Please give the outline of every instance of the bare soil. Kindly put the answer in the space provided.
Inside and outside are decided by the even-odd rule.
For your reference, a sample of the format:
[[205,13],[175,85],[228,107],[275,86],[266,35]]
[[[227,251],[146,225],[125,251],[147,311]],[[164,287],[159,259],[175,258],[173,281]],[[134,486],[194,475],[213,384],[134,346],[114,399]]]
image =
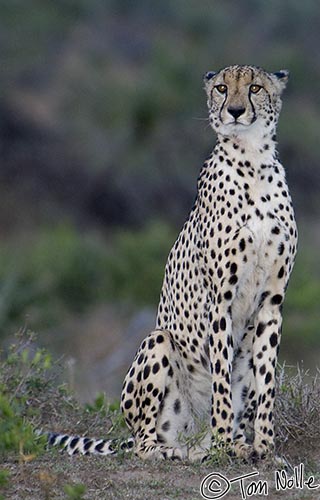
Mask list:
[[[200,490],[201,481],[210,473],[219,472],[229,480],[256,471],[260,472],[258,476],[244,480],[242,493],[239,481],[233,483],[230,490],[222,498],[226,499],[259,498],[294,500],[318,500],[320,496],[320,488],[312,490],[305,485],[303,489],[295,487],[281,491],[276,491],[275,476],[276,465],[261,463],[259,466],[238,464],[228,464],[223,467],[172,462],[144,462],[133,456],[114,457],[80,456],[71,457],[56,450],[51,450],[41,458],[23,463],[7,462],[3,467],[10,472],[10,479],[9,484],[3,492],[4,498],[12,500],[36,500],[67,499],[71,498],[87,500],[104,499],[118,499],[143,500],[151,498],[155,500],[196,500],[201,499]],[[267,495],[254,494],[252,489],[248,489],[250,483],[255,479],[267,482]],[[65,490],[66,485],[76,485],[83,484],[86,492],[82,495],[69,496]],[[305,481],[313,471],[320,471],[320,456],[313,461],[312,471],[309,466],[305,473]],[[320,484],[320,473],[314,472],[315,477],[314,484]],[[288,480],[293,472],[287,471]]]

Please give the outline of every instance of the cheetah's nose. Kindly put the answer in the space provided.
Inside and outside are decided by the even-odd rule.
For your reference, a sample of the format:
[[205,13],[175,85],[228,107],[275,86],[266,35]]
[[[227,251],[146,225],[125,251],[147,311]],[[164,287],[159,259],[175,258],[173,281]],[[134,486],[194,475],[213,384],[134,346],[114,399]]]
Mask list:
[[245,111],[245,108],[241,107],[228,107],[227,112],[233,116],[235,120],[241,116]]

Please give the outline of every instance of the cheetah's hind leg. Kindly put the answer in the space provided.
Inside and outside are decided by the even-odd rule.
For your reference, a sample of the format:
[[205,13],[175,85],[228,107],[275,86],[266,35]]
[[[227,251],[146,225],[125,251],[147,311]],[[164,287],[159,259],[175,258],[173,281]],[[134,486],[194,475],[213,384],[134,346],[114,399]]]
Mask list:
[[142,343],[128,372],[124,382],[121,400],[121,406],[126,422],[135,438],[135,452],[141,459],[187,459],[187,446],[182,446],[178,439],[185,427],[189,425],[191,416],[187,399],[183,395],[183,385],[187,381],[181,379],[181,375],[183,363],[179,349],[175,342],[171,333],[166,331],[156,330],[146,337]]

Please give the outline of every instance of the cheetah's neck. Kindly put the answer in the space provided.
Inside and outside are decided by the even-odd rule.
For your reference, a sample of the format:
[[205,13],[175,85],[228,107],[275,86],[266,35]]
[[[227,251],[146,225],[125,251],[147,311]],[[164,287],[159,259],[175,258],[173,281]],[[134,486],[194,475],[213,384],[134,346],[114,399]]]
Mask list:
[[222,135],[218,135],[215,151],[218,152],[222,150],[223,152],[227,153],[227,156],[241,160],[250,160],[253,165],[255,165],[258,158],[260,164],[273,164],[277,159],[277,146],[275,134],[265,134],[258,137],[258,135],[253,133],[254,134],[243,134],[231,135],[227,137]]

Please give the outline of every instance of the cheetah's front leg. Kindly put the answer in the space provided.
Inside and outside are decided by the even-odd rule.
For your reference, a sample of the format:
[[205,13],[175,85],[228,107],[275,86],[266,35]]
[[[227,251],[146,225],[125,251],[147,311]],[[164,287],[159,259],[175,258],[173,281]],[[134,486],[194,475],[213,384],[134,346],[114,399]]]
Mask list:
[[213,434],[213,442],[214,446],[219,446],[221,437],[221,443],[227,444],[232,442],[233,420],[234,416],[232,407],[231,386],[231,375],[233,355],[232,324],[232,320],[230,314],[226,311],[214,315],[215,319],[210,325],[209,341],[210,363],[212,378],[212,399],[211,426]]
[[273,415],[275,392],[275,374],[278,350],[280,340],[282,319],[280,309],[283,295],[277,294],[266,300],[258,314],[256,320],[256,334],[253,340],[253,371],[255,379],[257,408],[256,411],[256,418],[254,424],[254,449],[258,457],[262,457],[274,448],[274,422]]

